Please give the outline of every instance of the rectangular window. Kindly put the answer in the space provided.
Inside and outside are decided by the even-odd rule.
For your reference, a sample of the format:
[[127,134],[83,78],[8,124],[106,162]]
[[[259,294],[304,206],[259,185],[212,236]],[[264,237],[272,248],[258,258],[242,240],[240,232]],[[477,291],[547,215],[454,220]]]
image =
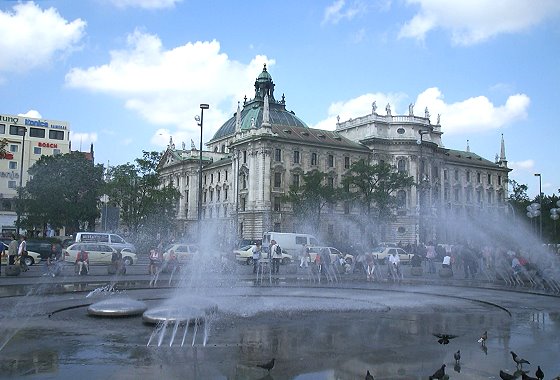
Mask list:
[[459,181],[459,172],[460,171],[456,170],[454,172],[454,177],[455,181]]
[[206,186],[207,181],[207,177],[208,176],[204,175],[204,182],[203,182]]
[[39,128],[33,128],[33,127],[29,129],[29,136],[32,137],[45,138],[45,129]]
[[317,153],[311,153],[311,165],[316,166],[317,164]]
[[228,172],[226,169],[225,174],[225,181],[229,180],[228,179]]
[[445,168],[443,172],[444,180],[446,180],[447,182],[448,178],[448,170],[446,169]]
[[63,131],[53,130],[49,130],[49,139],[62,140],[64,139],[64,133]]
[[481,173],[477,172],[476,175],[477,173],[477,183],[481,183]]
[[214,194],[213,190],[210,190],[210,202],[213,202],[213,192]]
[[334,168],[334,157],[331,153],[330,155],[329,153],[327,163],[328,163],[328,167],[332,168],[333,166]]
[[296,187],[299,187],[300,185],[300,178],[299,174],[294,174],[293,177],[292,185]]
[[220,182],[221,173],[219,170],[217,176],[217,181]]
[[213,172],[210,176],[210,183],[213,183],[214,176]]
[[280,148],[276,148],[275,151],[275,161],[278,162],[282,161],[282,154],[281,154],[282,152]]
[[221,193],[220,189],[215,190],[217,191],[217,201],[220,201],[220,197]]
[[502,185],[502,179],[500,175],[498,175],[498,185]]
[[61,153],[60,149],[55,149],[57,148],[53,149],[53,155],[57,155],[61,154]]
[[6,127],[5,124],[0,124],[0,132],[1,134],[5,134]]
[[10,144],[10,152],[15,153],[17,153],[19,149],[19,146],[14,144]]
[[228,198],[228,189],[225,189],[224,192],[224,200],[227,200]]
[[350,157],[344,157],[344,167],[345,169],[349,169],[350,167]]
[[16,181],[10,181],[12,180],[8,181],[8,188],[13,189],[17,188],[16,187]]
[[293,154],[293,158],[294,164],[299,164],[300,162],[300,152],[298,151],[294,151]]
[[487,174],[487,179],[488,185],[492,185],[492,178],[491,174]]
[[39,155],[41,155],[41,148],[39,147],[35,147],[33,148],[34,150],[34,154]]
[[469,182],[470,182],[471,178],[470,173],[471,175],[470,171],[467,171],[466,174],[466,181]]
[[243,163],[247,163],[247,151],[243,151]]
[[281,187],[281,173],[279,172],[275,172],[274,175],[274,187],[277,188]]
[[281,211],[281,202],[279,197],[274,197],[274,211],[279,212]]
[[17,162],[13,161],[10,161],[9,164],[9,169],[13,170],[17,169]]
[[10,125],[10,129],[9,134],[12,135],[16,135],[23,136],[25,133],[25,127],[16,126],[14,125]]

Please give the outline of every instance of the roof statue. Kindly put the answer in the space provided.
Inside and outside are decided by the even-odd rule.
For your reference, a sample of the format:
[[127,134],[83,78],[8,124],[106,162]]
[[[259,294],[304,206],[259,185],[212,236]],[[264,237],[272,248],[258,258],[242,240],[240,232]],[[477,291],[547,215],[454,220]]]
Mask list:
[[470,148],[469,141],[467,138],[467,142],[466,151],[469,152],[470,152]]
[[438,114],[437,116],[437,120],[436,125],[440,125],[440,120],[441,114]]
[[236,115],[236,119],[235,130],[236,132],[241,130],[241,115],[240,102],[238,102],[237,110]]
[[253,116],[251,119],[251,128],[256,128],[255,120]]
[[262,124],[265,125],[270,125],[270,119],[269,104],[269,100],[268,93],[265,93],[263,104],[263,113],[262,120],[263,118]]
[[337,115],[337,124],[341,123],[340,122],[340,115]]
[[386,108],[385,108],[387,116],[391,116],[391,107],[389,103],[387,103]]
[[175,144],[173,143],[172,136],[170,136],[170,139],[168,147],[169,149],[174,150],[175,148]]
[[425,118],[429,119],[430,118],[430,114],[427,106],[425,109]]
[[186,150],[186,145],[184,141],[182,143],[182,149],[183,151]]
[[414,103],[410,103],[409,106],[409,116],[414,116]]
[[376,101],[374,100],[372,104],[372,114],[374,114],[376,112],[377,108]]
[[196,146],[193,140],[191,138],[191,150],[197,150]]

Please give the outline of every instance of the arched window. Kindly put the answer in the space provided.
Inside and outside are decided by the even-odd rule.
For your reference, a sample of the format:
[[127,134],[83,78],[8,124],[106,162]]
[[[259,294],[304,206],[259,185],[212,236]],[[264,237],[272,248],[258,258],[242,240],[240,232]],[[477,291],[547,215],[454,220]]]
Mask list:
[[406,163],[405,159],[398,159],[397,164],[397,168],[398,172],[403,173],[401,172],[406,172]]
[[404,190],[399,190],[397,193],[397,204],[398,208],[405,208],[406,206],[407,198],[406,191]]

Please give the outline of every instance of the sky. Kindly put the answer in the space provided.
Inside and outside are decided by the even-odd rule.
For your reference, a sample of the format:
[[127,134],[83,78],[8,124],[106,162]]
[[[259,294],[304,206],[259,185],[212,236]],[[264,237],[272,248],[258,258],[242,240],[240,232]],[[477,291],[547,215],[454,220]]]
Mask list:
[[265,62],[276,85],[275,98],[285,94],[286,106],[309,126],[334,131],[337,115],[342,121],[370,114],[374,99],[379,107],[377,113],[385,114],[385,104],[391,103],[392,114],[408,114],[408,104],[415,103],[414,114],[422,116],[427,106],[433,124],[440,115],[444,147],[471,151],[493,161],[503,134],[511,179],[528,186],[531,197],[539,193],[539,176],[544,194],[558,193],[560,186],[557,152],[560,146],[560,124],[557,118],[560,101],[560,0],[313,0],[258,1],[130,0],[47,0],[24,1],[0,0],[0,113],[64,121],[70,123],[72,150],[88,151],[93,142],[96,163],[113,166],[135,161],[145,151],[164,151],[171,135],[176,146],[200,142],[200,128],[193,117],[200,114],[200,103],[211,105],[204,113],[203,140],[208,142],[221,125],[235,113],[238,102],[254,96],[254,82]]

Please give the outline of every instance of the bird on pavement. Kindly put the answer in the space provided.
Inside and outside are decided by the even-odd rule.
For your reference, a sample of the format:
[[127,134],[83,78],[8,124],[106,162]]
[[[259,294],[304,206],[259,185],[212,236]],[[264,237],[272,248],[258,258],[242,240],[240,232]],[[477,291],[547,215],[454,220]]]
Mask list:
[[517,354],[512,351],[510,351],[511,354],[513,359],[517,366],[518,367],[522,368],[523,364],[530,364],[530,362],[524,359],[519,357]]
[[444,363],[441,368],[436,371],[433,375],[428,378],[431,380],[436,380],[434,379],[440,380],[444,379],[445,375],[445,369],[446,365]]
[[499,375],[502,380],[512,380],[516,379],[516,376],[510,374],[501,370],[500,369]]
[[257,368],[258,367],[262,368],[268,371],[270,371],[274,366],[275,362],[275,358],[272,358],[272,360],[266,363],[262,364],[257,364]]
[[532,377],[527,375],[525,372],[522,372],[522,374],[521,379],[524,380],[539,380],[536,377]]
[[372,376],[370,372],[368,369],[365,377],[365,380],[374,380],[373,374]]
[[443,334],[434,334],[432,335],[439,338],[438,341],[439,344],[445,344],[445,345],[449,344],[450,340],[457,337],[457,335]]
[[544,376],[544,373],[540,367],[539,365],[535,373],[536,376],[539,380],[543,380]]
[[460,361],[461,357],[460,350],[458,350],[458,351],[454,353],[454,358],[456,363],[458,364]]
[[485,331],[481,336],[478,341],[483,346],[485,346],[487,339],[488,338],[487,331]]

